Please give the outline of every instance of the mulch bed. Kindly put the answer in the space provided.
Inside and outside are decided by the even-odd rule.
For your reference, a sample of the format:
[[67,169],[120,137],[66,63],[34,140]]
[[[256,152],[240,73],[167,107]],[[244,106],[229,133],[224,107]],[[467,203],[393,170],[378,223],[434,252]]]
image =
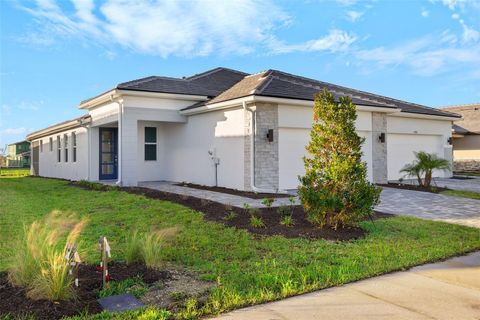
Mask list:
[[391,182],[387,184],[379,184],[377,185],[385,187],[394,188],[408,190],[425,192],[434,193],[441,193],[439,192],[450,190],[450,189],[442,187],[431,186],[430,188],[426,188],[418,186],[418,185],[409,184],[401,183],[403,184],[397,183],[391,183]]
[[178,186],[182,186],[196,189],[212,191],[223,193],[245,197],[253,199],[276,198],[287,198],[292,195],[287,194],[265,193],[259,193],[239,190],[222,187],[208,186],[201,185],[189,183],[179,183]]
[[[122,187],[119,189],[129,193],[143,195],[149,198],[174,202],[204,213],[206,220],[218,222],[228,226],[246,230],[256,235],[265,236],[281,235],[288,238],[297,238],[337,240],[350,240],[360,238],[365,235],[365,231],[359,227],[343,228],[335,230],[328,228],[319,228],[311,224],[307,219],[302,206],[294,206],[292,215],[295,225],[288,227],[280,224],[281,215],[278,211],[278,208],[262,208],[255,214],[262,219],[266,226],[265,228],[255,228],[250,225],[250,215],[245,209],[225,205],[207,200],[183,195],[179,195],[141,187]],[[374,212],[372,219],[393,217],[394,215],[377,212]],[[233,211],[237,215],[231,219],[227,219],[228,214]]]
[[[96,266],[81,264],[79,270],[79,286],[76,290],[77,296],[77,300],[52,302],[47,300],[33,300],[26,297],[25,289],[20,287],[13,287],[8,281],[6,272],[0,273],[0,315],[9,314],[14,317],[19,317],[27,315],[34,315],[36,319],[60,319],[64,317],[77,315],[83,312],[87,312],[91,314],[102,312],[101,306],[97,303],[96,291],[101,289],[102,283],[102,274],[96,270]],[[145,283],[151,284],[159,280],[165,280],[170,278],[169,272],[152,270],[147,268],[143,265],[128,265],[117,263],[109,264],[109,273],[113,280],[121,281],[133,277],[138,276],[142,277]]]

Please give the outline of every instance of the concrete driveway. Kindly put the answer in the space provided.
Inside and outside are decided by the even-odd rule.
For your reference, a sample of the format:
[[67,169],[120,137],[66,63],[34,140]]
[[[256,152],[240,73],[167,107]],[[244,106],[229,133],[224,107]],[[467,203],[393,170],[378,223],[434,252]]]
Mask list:
[[[480,192],[480,177],[476,176],[455,176],[451,178],[434,178],[433,184],[439,187],[443,187],[454,190],[467,191]],[[418,183],[416,179],[405,179],[402,183],[408,184],[412,184],[417,185]],[[397,180],[392,182],[398,182]]]
[[221,316],[216,319],[229,320],[245,319],[254,320],[286,320],[317,319],[321,320],[336,319],[346,320],[353,319],[454,319],[480,319],[480,251],[467,256],[448,260],[444,262],[417,267],[405,272],[399,272],[369,279],[346,285],[291,298],[280,301],[238,310]]

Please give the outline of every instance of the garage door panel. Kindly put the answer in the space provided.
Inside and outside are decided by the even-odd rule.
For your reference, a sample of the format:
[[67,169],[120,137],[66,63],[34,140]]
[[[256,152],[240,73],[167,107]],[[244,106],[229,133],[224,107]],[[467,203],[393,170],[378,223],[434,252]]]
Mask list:
[[434,153],[443,158],[443,147],[441,143],[441,135],[423,135],[401,134],[388,134],[387,141],[387,152],[388,180],[396,180],[405,175],[399,172],[405,165],[414,161],[415,159],[415,152],[424,151],[430,153]]
[[[305,148],[308,144],[310,140],[310,129],[294,128],[279,128],[279,185],[280,189],[296,189],[299,184],[298,176],[305,174],[303,158],[307,153]],[[369,131],[359,131],[358,134],[366,140],[362,147],[363,155],[362,160],[367,163],[368,178],[371,182],[371,157],[372,153],[371,132]]]

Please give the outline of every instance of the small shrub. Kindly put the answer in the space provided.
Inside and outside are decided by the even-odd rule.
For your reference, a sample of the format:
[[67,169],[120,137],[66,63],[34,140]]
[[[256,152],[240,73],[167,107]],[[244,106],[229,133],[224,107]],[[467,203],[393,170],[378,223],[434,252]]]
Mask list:
[[118,186],[112,185],[108,185],[96,182],[92,182],[87,180],[80,180],[75,182],[74,183],[74,184],[88,189],[100,191],[109,191],[118,190]]
[[255,228],[264,228],[265,226],[265,224],[261,218],[254,215],[253,214],[250,218],[250,225]]
[[243,202],[243,208],[246,214],[247,212],[248,214],[249,208],[250,210],[250,205],[249,204],[245,202],[244,204]]
[[286,215],[281,218],[280,223],[282,225],[289,227],[294,225],[294,223],[293,219],[291,215]]
[[232,210],[228,211],[227,212],[225,218],[224,216],[224,220],[225,220],[229,221],[234,219],[235,217],[236,219],[237,214]]
[[265,198],[262,200],[262,204],[266,206],[268,208],[270,208],[272,205],[274,201],[274,198]]
[[281,215],[282,217],[284,216],[291,215],[291,209],[289,207],[285,206],[281,206],[277,208],[277,213]]
[[292,196],[288,198],[289,201],[291,206],[295,206],[296,204],[296,198]]

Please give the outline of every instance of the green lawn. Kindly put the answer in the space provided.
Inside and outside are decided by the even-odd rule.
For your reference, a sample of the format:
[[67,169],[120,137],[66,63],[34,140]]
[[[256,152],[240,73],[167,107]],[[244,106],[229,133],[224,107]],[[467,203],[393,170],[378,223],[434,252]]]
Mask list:
[[471,191],[450,190],[447,190],[442,192],[441,193],[441,194],[449,196],[453,196],[460,197],[475,199],[480,200],[480,193]]
[[454,172],[455,175],[459,175],[472,176],[480,176],[480,172]]
[[8,256],[12,251],[10,245],[21,234],[22,226],[43,217],[55,209],[67,212],[74,212],[91,220],[81,238],[89,250],[85,259],[91,263],[97,263],[97,242],[100,235],[107,236],[112,247],[113,259],[121,259],[126,235],[136,228],[141,232],[154,227],[180,226],[182,230],[176,241],[175,247],[162,252],[163,258],[201,273],[203,279],[214,280],[218,283],[202,313],[217,313],[247,305],[255,304],[349,282],[453,256],[480,249],[480,230],[473,228],[407,217],[398,217],[362,223],[362,227],[369,231],[367,238],[349,242],[335,242],[322,240],[288,239],[278,236],[259,239],[243,231],[202,220],[202,214],[177,204],[154,200],[118,191],[90,191],[68,186],[65,181],[26,177],[0,179],[0,270],[6,270]]

